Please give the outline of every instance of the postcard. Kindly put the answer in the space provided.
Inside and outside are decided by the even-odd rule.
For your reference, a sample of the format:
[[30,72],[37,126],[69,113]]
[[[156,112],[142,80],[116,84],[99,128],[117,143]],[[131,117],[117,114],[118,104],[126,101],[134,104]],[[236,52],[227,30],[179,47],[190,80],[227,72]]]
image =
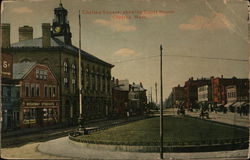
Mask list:
[[245,159],[250,156],[248,152],[249,142],[249,21],[249,1],[243,0],[60,0],[2,0],[1,5],[1,147],[1,158],[9,159],[147,159]]

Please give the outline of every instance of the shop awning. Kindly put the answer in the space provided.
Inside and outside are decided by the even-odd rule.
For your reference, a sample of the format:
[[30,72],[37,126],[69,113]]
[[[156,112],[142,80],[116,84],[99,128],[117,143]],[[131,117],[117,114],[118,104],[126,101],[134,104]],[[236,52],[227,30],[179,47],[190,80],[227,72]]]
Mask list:
[[235,107],[239,107],[247,102],[237,102],[232,105]]
[[235,103],[236,102],[230,102],[232,103],[228,103],[224,106],[226,107],[229,107]]

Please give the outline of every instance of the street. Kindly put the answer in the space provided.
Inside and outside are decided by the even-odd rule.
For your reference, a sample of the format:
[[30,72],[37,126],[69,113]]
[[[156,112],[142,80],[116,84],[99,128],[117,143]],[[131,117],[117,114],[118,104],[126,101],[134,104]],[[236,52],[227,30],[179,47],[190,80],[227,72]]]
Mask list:
[[[156,158],[157,160],[158,154],[156,153],[152,153],[120,152],[102,151],[98,150],[98,151],[89,150],[85,149],[85,151],[78,154],[82,155],[77,155],[78,152],[80,152],[81,148],[74,145],[74,147],[70,148],[70,145],[64,145],[65,143],[69,144],[66,134],[74,128],[68,128],[66,129],[56,130],[56,132],[62,132],[57,136],[52,136],[55,132],[51,132],[47,135],[43,135],[43,138],[37,134],[30,135],[30,142],[28,142],[21,144],[14,145],[2,148],[1,153],[1,158],[12,159],[28,158],[41,159],[67,159],[67,154],[73,157],[80,157],[84,155],[89,159],[94,158],[99,158],[97,157],[102,155],[100,154],[106,154],[110,157],[114,159],[120,158],[123,159],[128,159],[125,157],[130,157],[132,160],[132,157],[141,159],[146,156],[147,158],[152,159]],[[194,158],[203,158],[207,157],[207,159],[212,158],[212,159],[217,158],[235,158],[239,159],[247,156],[247,150],[241,150],[239,151],[224,151],[216,153],[216,152],[191,153],[165,153],[164,156],[167,157],[173,157],[179,159],[183,159],[183,157]],[[230,113],[225,114],[221,113],[210,113],[210,120],[215,121],[248,127],[248,117],[240,117],[239,115]],[[42,153],[37,150],[38,146],[44,151],[50,152],[51,148],[45,146],[50,145],[56,142],[58,147],[52,149],[60,153],[64,153],[63,157]],[[176,110],[171,108],[164,111],[164,115],[177,115]],[[104,124],[111,123],[111,121],[108,122],[104,122],[94,123],[88,126],[96,127]],[[187,112],[188,115],[198,117],[198,112]],[[16,142],[23,137],[15,137]],[[35,138],[32,141],[31,137]],[[36,138],[39,138],[38,141]]]

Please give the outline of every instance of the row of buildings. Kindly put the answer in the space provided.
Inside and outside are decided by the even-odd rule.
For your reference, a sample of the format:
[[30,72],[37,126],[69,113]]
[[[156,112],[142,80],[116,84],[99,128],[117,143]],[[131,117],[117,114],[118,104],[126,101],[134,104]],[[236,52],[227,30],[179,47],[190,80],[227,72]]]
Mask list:
[[2,42],[1,50],[2,54],[2,95],[3,107],[2,112],[3,128],[23,127],[57,123],[70,123],[76,122],[79,115],[79,86],[78,88],[79,73],[81,75],[83,111],[85,120],[100,119],[109,116],[115,108],[112,95],[113,85],[111,74],[111,70],[114,66],[82,50],[80,51],[81,57],[81,68],[79,68],[78,61],[79,49],[72,44],[71,40],[72,36],[69,23],[67,19],[68,12],[63,6],[61,2],[58,7],[54,9],[54,18],[52,24],[48,23],[41,24],[42,33],[42,37],[38,38],[33,38],[33,28],[30,26],[19,27],[19,42],[10,44],[10,24],[1,24]]
[[235,77],[229,78],[224,78],[223,75],[220,77],[215,77],[196,79],[190,78],[185,82],[184,86],[179,86],[173,87],[171,95],[169,98],[171,99],[171,105],[175,107],[182,105],[186,108],[193,108],[197,107],[197,104],[201,102],[204,103],[218,106],[221,105],[228,107],[234,103],[242,104],[244,102],[249,104],[249,79],[240,79]]

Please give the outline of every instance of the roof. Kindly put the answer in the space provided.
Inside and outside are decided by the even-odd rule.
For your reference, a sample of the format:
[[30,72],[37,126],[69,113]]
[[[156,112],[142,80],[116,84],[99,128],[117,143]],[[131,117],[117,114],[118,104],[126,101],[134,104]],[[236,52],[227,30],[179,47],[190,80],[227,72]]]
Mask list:
[[134,88],[134,91],[146,91],[146,89],[144,88],[142,88],[144,87],[139,84],[133,84],[130,86]]
[[22,79],[33,67],[36,63],[34,62],[25,62],[21,63],[14,63],[13,66],[13,79]]
[[[25,48],[23,49],[32,48],[36,48],[38,49],[43,48],[42,41],[42,37],[38,38],[37,38],[29,40],[19,42],[11,44],[11,48]],[[78,53],[79,51],[79,50],[76,46],[67,44],[64,43],[64,37],[62,36],[58,37],[51,37],[50,40],[51,42],[50,47],[53,48],[64,48],[69,50],[75,53]],[[90,54],[85,51],[81,50],[81,55],[82,53],[83,57],[91,61],[97,62],[102,64],[107,65],[111,67],[113,67],[113,65],[106,62]]]

